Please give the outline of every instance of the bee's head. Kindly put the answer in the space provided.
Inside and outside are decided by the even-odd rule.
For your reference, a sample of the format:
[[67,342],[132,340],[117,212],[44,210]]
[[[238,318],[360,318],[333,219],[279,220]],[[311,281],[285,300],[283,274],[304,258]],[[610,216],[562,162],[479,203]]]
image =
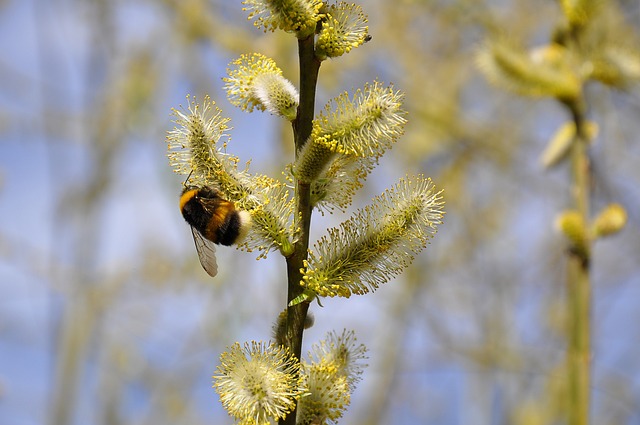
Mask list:
[[197,197],[201,198],[210,199],[221,198],[221,192],[217,189],[211,186],[202,186],[204,187],[196,188],[191,188],[197,190],[196,195]]
[[222,198],[221,192],[217,189],[211,186],[202,186],[202,187],[190,185],[185,185],[181,193],[181,197],[187,193],[191,193],[190,197],[205,198]]

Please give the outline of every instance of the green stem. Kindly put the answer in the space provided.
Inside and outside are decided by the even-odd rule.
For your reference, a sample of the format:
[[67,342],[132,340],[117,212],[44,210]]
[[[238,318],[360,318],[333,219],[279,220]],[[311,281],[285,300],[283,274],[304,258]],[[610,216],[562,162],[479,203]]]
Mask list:
[[[569,249],[567,280],[567,287],[569,322],[569,343],[567,359],[568,364],[570,401],[569,410],[569,425],[589,425],[590,399],[591,349],[591,310],[590,261],[590,242],[588,239],[586,249],[579,250]],[[580,102],[573,102],[568,105],[576,127],[576,139],[572,146],[571,159],[573,182],[573,193],[574,207],[581,215],[584,223],[589,223],[590,207],[590,163],[588,153],[588,147],[589,141],[585,129],[584,105]]]
[[[298,40],[300,71],[300,100],[296,119],[293,123],[296,156],[311,135],[315,104],[315,95],[318,75],[321,62],[316,58],[314,48],[314,37],[312,35],[306,39]],[[288,285],[287,304],[301,294],[303,289],[300,285],[302,277],[301,270],[308,255],[309,239],[309,232],[312,210],[310,199],[310,184],[296,181],[296,195],[297,202],[296,215],[299,226],[298,237],[293,254],[286,258],[287,265]],[[302,342],[305,322],[309,306],[309,302],[303,302],[287,308],[285,335],[278,335],[277,338],[299,359],[301,358]],[[287,417],[279,422],[282,425],[296,425],[296,410],[294,409]]]
[[73,422],[73,413],[74,407],[79,397],[78,390],[82,376],[83,367],[89,348],[89,341],[94,322],[91,313],[90,303],[87,299],[87,288],[78,286],[78,294],[71,298],[66,310],[61,328],[60,344],[58,348],[55,380],[56,384],[56,390],[53,394],[53,406],[49,417],[51,425],[66,425]]

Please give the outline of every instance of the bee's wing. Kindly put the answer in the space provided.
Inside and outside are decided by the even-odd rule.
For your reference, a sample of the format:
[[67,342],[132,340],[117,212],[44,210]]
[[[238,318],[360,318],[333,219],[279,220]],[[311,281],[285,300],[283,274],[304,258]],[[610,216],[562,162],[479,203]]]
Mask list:
[[215,247],[214,243],[208,240],[198,231],[192,226],[191,229],[199,259],[201,264],[204,269],[211,277],[216,277],[218,269],[215,253]]

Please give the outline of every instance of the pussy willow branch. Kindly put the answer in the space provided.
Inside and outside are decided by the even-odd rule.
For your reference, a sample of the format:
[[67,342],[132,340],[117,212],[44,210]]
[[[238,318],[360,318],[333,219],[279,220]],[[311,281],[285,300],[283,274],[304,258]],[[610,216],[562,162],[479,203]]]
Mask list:
[[[569,343],[567,358],[569,377],[569,425],[588,425],[590,414],[591,346],[591,320],[592,300],[590,280],[590,259],[591,243],[588,237],[586,249],[576,250],[569,249],[567,272],[567,296],[569,319],[568,335]],[[572,187],[574,208],[581,214],[583,223],[589,223],[590,205],[590,160],[588,152],[589,139],[585,127],[585,105],[581,99],[568,104],[576,130],[576,138],[571,149]]]
[[[300,74],[300,98],[296,120],[293,123],[296,156],[311,134],[314,111],[316,88],[320,62],[315,56],[314,45],[314,36],[298,41]],[[304,261],[307,257],[309,244],[309,232],[312,210],[310,199],[310,185],[296,181],[297,214],[299,218],[299,236],[294,248],[294,253],[285,259],[287,263],[288,285],[287,304],[301,294],[303,289],[300,285],[302,278],[301,271]],[[287,308],[285,335],[277,335],[277,340],[281,342],[299,359],[301,358],[302,341],[305,321],[309,305],[307,301]],[[287,417],[278,423],[282,424],[295,425],[296,413],[294,409]]]

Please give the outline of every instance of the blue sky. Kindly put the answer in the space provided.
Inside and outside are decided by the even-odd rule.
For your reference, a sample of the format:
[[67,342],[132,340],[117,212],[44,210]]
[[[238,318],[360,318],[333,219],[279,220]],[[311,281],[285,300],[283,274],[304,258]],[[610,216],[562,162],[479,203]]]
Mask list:
[[[57,209],[61,199],[83,184],[93,170],[92,149],[88,148],[85,108],[93,106],[106,76],[103,55],[96,55],[98,63],[88,63],[92,49],[106,48],[91,38],[83,14],[91,11],[76,2],[46,2],[30,0],[6,2],[0,12],[0,163],[0,403],[0,417],[15,425],[33,425],[45,422],[53,393],[54,354],[67,299],[66,270],[52,279],[52,264],[70,266],[79,253],[75,242],[85,217]],[[171,126],[170,108],[186,104],[185,95],[194,88],[179,74],[184,68],[161,33],[163,15],[154,5],[119,6],[115,24],[120,43],[144,43],[157,36],[169,80],[150,114],[163,117],[151,128],[136,128],[128,135],[112,174],[116,179],[100,199],[96,237],[96,256],[85,270],[90,277],[108,276],[119,267],[140,267],[135,260],[149,244],[171,257],[196,261],[190,233],[178,213],[177,200],[182,178],[172,174],[167,164],[164,134]],[[637,307],[640,297],[640,276],[627,274],[636,259],[612,257],[623,271],[610,286],[596,286],[595,327],[596,374],[606,371],[632,382],[631,402],[618,395],[595,394],[624,410],[636,410],[632,403],[640,402],[638,351],[640,335],[636,329]],[[142,345],[150,360],[170,369],[180,363],[203,370],[193,394],[197,409],[207,419],[224,417],[208,379],[222,346],[205,348],[188,359],[180,358],[188,329],[199,323],[209,306],[205,296],[186,282],[187,290],[153,295],[155,325]],[[478,376],[492,373],[439,362],[429,366],[421,359],[408,359],[396,389],[406,394],[417,388],[434,396],[430,406],[439,405],[440,411],[406,413],[402,423],[420,423],[426,416],[441,424],[498,424],[505,393],[499,385],[485,394],[492,409],[489,413],[459,409],[474,397],[470,386]],[[260,339],[270,334],[270,318],[279,311],[272,283],[284,271],[277,257],[263,261],[261,268],[253,267],[255,254],[219,249],[220,263],[230,267],[220,272],[253,282],[264,281],[265,287],[252,287],[249,294],[226,294],[219,288],[211,292],[239,308],[240,316],[229,326],[238,331],[237,339]],[[269,114],[253,114],[250,126],[243,112],[231,107],[223,96],[220,80],[231,57],[207,46],[201,46],[202,62],[211,78],[211,94],[232,120],[232,139],[229,149],[243,160],[253,159],[252,169],[269,174],[271,164],[283,162],[280,151],[263,142],[273,139],[278,128]],[[327,300],[323,309],[315,309],[318,325],[308,332],[309,341],[319,340],[330,326],[355,328],[357,334],[367,335],[373,348],[385,345],[376,339],[375,326],[384,326],[385,300],[391,299],[397,289],[388,284],[373,295],[357,300]],[[537,253],[522,243],[537,235],[557,206],[540,201],[522,205],[525,210],[515,220],[513,237],[495,242],[503,247],[512,243],[523,250],[510,253],[516,259]],[[89,359],[76,423],[89,423],[100,372],[98,355]],[[128,314],[142,300],[129,299],[108,317],[115,321],[104,329],[105,335],[149,325],[143,321],[130,323]],[[126,411],[133,419],[149,407],[149,395],[135,386],[127,394]],[[393,165],[383,165],[373,173],[370,185],[381,189],[407,171],[397,168],[398,157]],[[354,397],[354,415],[368,409],[357,402],[376,390],[376,357],[370,351],[372,371]],[[415,322],[408,325],[408,341],[419,349],[436,343]],[[517,319],[520,328],[526,328],[536,306],[525,301]],[[334,225],[337,218],[314,216],[314,236],[320,236],[325,226]],[[618,247],[616,240],[605,240],[595,248],[605,258]],[[464,334],[469,325],[464,313],[447,319]],[[399,401],[391,407],[393,417],[407,410]],[[523,274],[534,280],[543,273],[528,269]],[[498,373],[489,382],[509,381]],[[637,146],[628,152],[631,158],[639,158]],[[637,206],[637,191],[628,195]],[[599,278],[600,264],[594,264],[594,274]],[[541,128],[540,133],[551,133],[551,128]],[[438,248],[435,240],[427,250]],[[550,182],[560,181],[552,174]]]

